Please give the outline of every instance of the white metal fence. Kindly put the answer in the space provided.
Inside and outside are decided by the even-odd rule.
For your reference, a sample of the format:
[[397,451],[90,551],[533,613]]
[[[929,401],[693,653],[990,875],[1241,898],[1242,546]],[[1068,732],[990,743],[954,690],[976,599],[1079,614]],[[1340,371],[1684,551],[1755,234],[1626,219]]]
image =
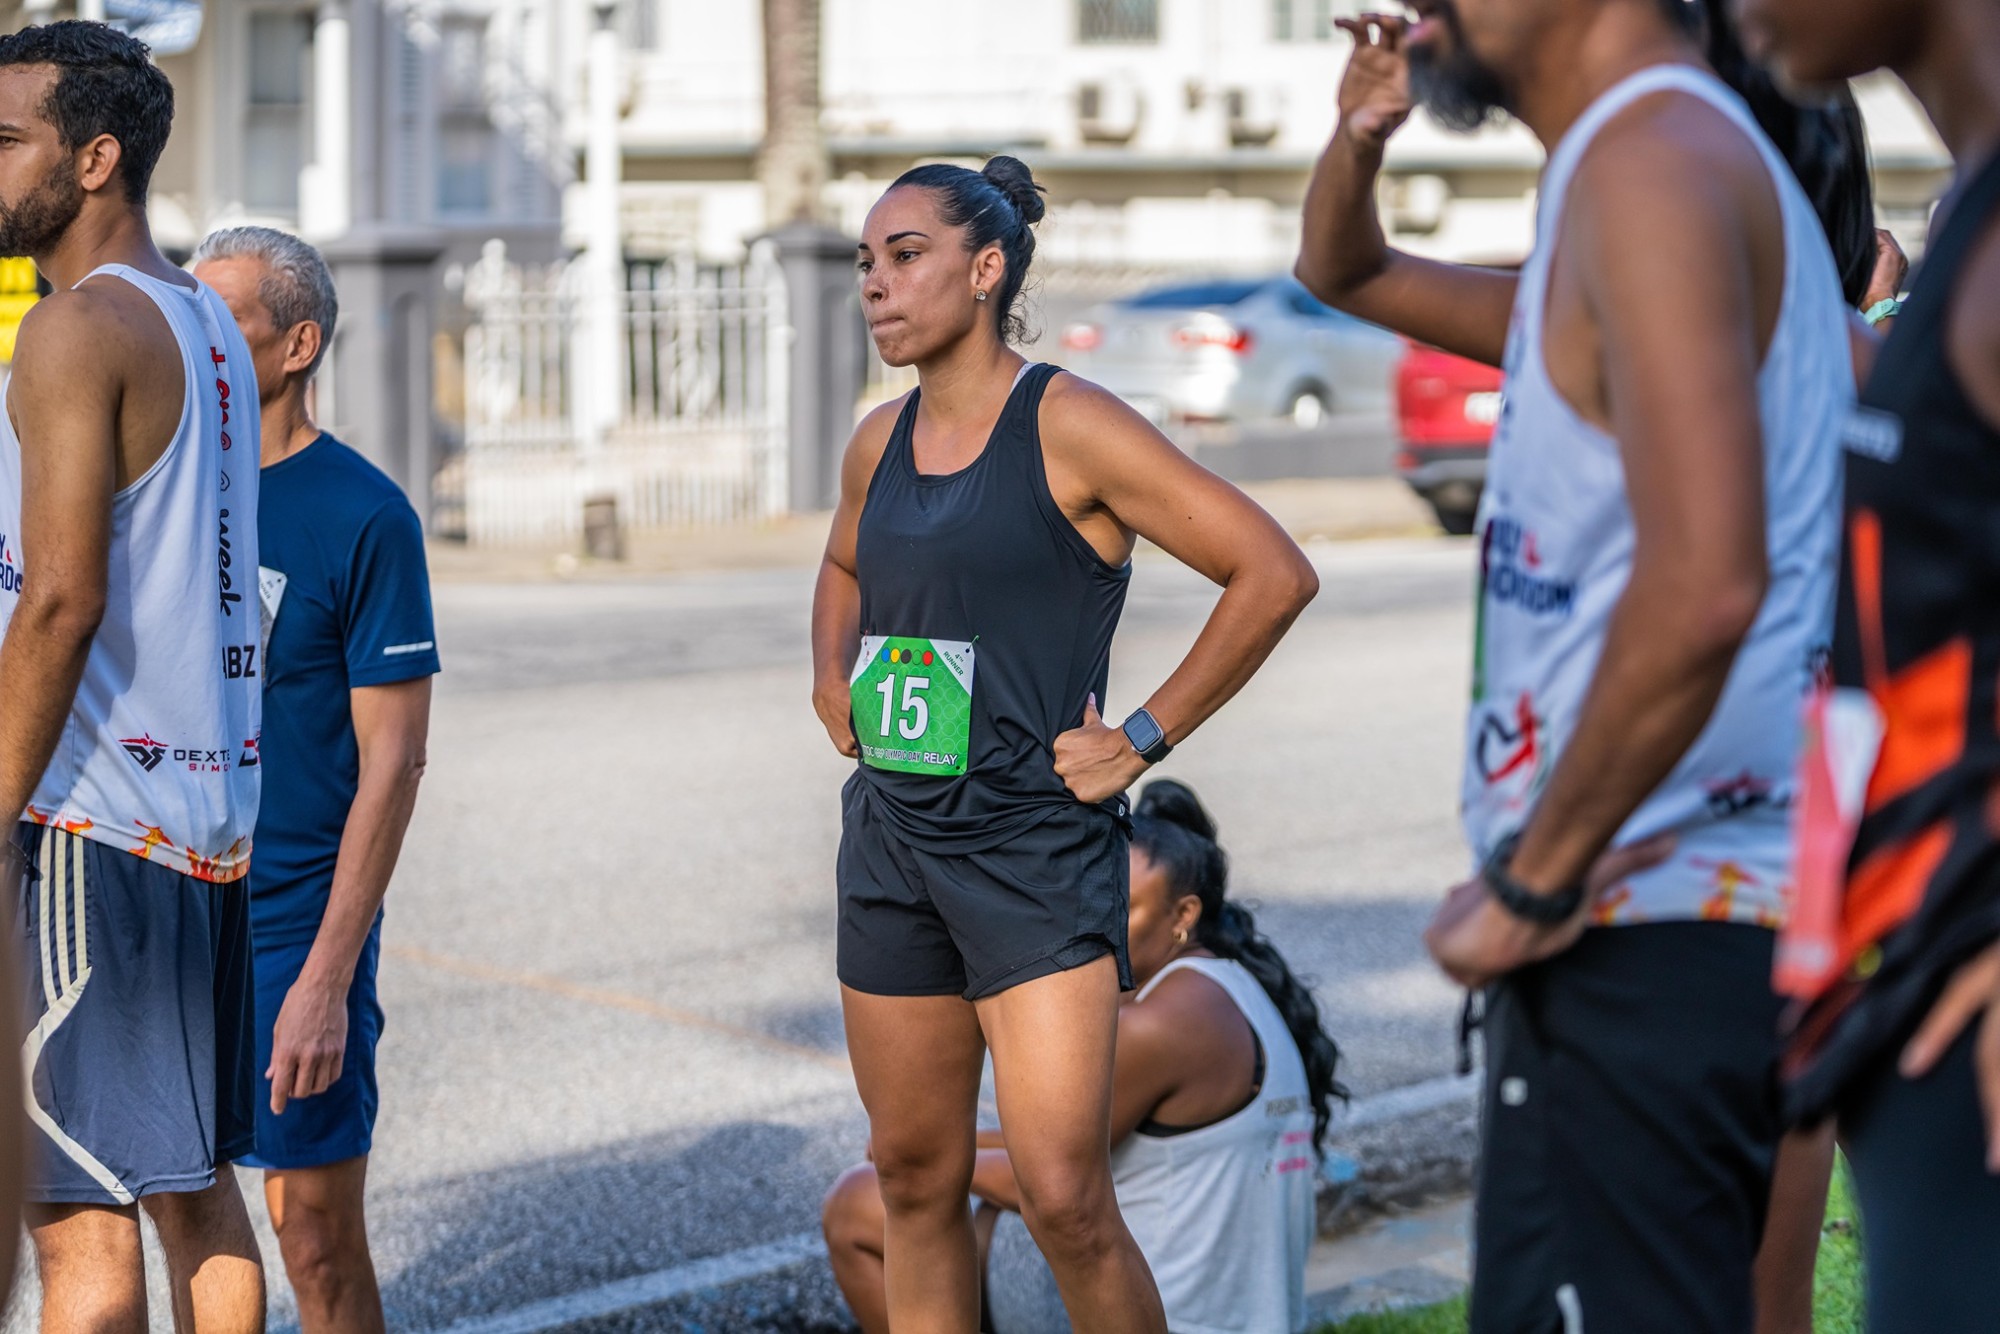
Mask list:
[[623,292],[594,287],[582,261],[532,268],[510,263],[501,244],[493,241],[465,277],[464,298],[474,317],[466,338],[466,437],[462,465],[466,536],[477,545],[563,540],[580,530],[585,499],[615,496],[621,522],[636,528],[680,527],[756,520],[783,512],[786,502],[788,356],[790,337],[782,272],[767,248],[759,245],[741,265],[720,267],[683,260],[636,271]]

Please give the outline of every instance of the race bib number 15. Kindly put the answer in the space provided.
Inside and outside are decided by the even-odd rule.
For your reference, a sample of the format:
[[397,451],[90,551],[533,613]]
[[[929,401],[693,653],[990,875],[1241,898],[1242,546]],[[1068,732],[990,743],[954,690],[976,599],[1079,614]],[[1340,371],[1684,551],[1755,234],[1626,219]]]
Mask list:
[[851,679],[852,716],[863,763],[878,769],[948,776],[966,773],[974,671],[974,646],[965,642],[889,636],[864,636]]

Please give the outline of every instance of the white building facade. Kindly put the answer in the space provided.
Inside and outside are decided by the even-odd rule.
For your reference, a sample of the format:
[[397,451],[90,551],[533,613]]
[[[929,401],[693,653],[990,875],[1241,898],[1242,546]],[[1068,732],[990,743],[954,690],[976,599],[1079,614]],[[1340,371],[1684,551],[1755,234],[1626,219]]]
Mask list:
[[[915,162],[939,157],[974,162],[997,150],[1021,155],[1050,189],[1041,255],[1054,264],[1135,269],[1276,269],[1295,253],[1305,181],[1334,123],[1336,88],[1350,48],[1332,19],[1373,6],[1363,0],[935,0],[823,0],[823,120],[833,163],[830,220],[852,232],[886,183]],[[692,248],[717,257],[735,252],[766,220],[753,165],[763,126],[761,7],[756,0],[620,0],[626,34],[623,219],[628,245],[641,253]],[[1518,258],[1528,246],[1540,148],[1518,125],[1453,136],[1420,115],[1391,144],[1385,214],[1400,244],[1444,258]],[[1914,243],[1947,166],[1941,149],[1898,84],[1879,78],[1861,89],[1874,143],[1885,216]],[[569,139],[581,144],[582,127],[573,113]],[[571,207],[569,234],[577,236],[581,210]]]

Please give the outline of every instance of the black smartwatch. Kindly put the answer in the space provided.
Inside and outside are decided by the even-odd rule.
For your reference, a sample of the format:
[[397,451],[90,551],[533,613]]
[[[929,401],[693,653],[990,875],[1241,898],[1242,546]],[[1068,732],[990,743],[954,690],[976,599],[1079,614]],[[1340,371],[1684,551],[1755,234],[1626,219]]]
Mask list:
[[1164,730],[1146,709],[1141,708],[1129,716],[1122,725],[1122,730],[1135,751],[1149,764],[1157,764],[1168,756],[1174,748],[1167,742]]
[[1552,894],[1540,894],[1529,890],[1512,878],[1509,869],[1519,836],[1515,833],[1502,840],[1488,857],[1482,869],[1481,878],[1488,891],[1505,910],[1515,917],[1540,925],[1558,925],[1569,920],[1581,905],[1585,890],[1584,884],[1574,884]]

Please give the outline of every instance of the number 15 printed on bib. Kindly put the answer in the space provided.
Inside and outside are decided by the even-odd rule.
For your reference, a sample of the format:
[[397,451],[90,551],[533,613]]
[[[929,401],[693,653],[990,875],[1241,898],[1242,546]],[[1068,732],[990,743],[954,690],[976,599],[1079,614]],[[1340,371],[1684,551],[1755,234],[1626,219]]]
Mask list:
[[916,774],[961,775],[967,771],[975,654],[972,643],[893,636],[864,636],[851,679],[852,716],[863,763],[875,768]]

